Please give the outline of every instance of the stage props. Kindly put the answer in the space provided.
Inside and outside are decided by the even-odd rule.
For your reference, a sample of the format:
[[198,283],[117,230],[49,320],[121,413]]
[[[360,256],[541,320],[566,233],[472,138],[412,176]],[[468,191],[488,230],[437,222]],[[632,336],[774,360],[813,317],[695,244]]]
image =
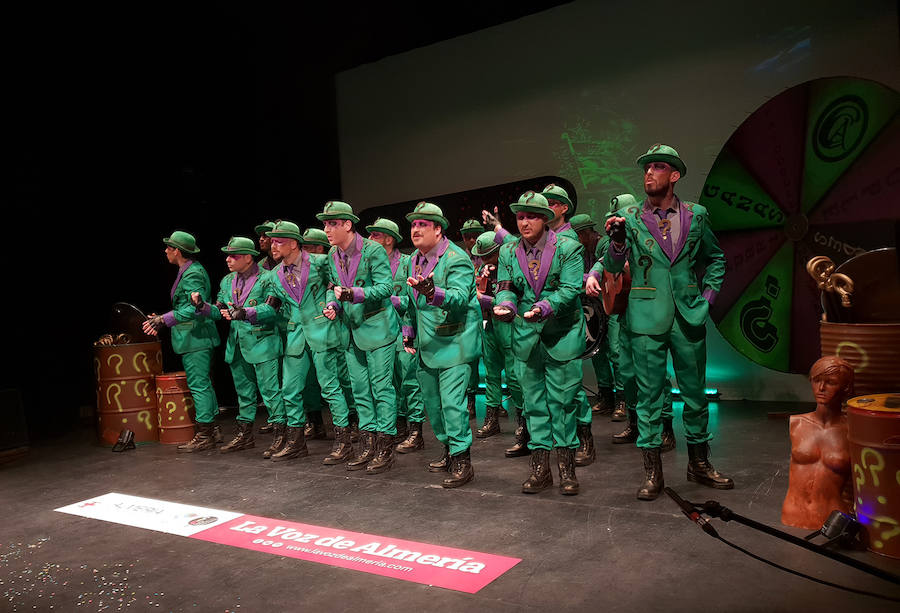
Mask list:
[[109,326],[110,333],[102,335],[94,344],[94,366],[96,380],[98,435],[102,444],[114,447],[123,430],[131,430],[134,434],[133,441],[138,443],[158,441],[156,397],[153,393],[156,375],[162,372],[162,354],[160,342],[144,334],[141,330],[141,324],[146,318],[138,309],[125,303],[117,303],[113,308]]
[[193,399],[187,384],[186,372],[181,371],[156,375],[156,396],[159,409],[158,415],[159,437],[160,442],[166,444],[182,444],[192,441],[195,429],[195,416]]
[[781,521],[785,525],[813,530],[820,529],[833,511],[849,512],[852,507],[850,456],[847,429],[847,420],[842,411],[844,403],[852,393],[854,376],[853,370],[849,363],[834,356],[826,356],[815,362],[809,374],[816,403],[816,411],[791,416],[790,423],[791,455],[789,485],[782,509]]
[[851,257],[894,244],[894,222],[900,214],[900,94],[883,84],[863,79],[841,77],[818,79],[795,86],[775,96],[750,115],[731,136],[711,167],[699,201],[708,209],[712,226],[728,261],[724,283],[709,313],[723,336],[741,353],[760,364],[782,372],[805,373],[818,357],[815,340],[821,315],[817,285],[804,268],[813,256],[826,256],[835,264],[834,274],[843,274],[855,281],[851,306],[843,306],[840,293],[828,292],[828,323],[860,322],[861,301],[866,293],[857,277],[841,268]]

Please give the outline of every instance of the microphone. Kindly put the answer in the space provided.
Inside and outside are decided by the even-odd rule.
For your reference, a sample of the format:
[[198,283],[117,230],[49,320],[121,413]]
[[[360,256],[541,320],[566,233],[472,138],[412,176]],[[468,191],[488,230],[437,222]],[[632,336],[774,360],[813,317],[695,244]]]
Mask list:
[[664,491],[669,497],[678,504],[685,516],[698,525],[706,533],[715,538],[720,538],[715,528],[701,516],[699,512],[693,506],[683,499],[671,488],[665,486]]

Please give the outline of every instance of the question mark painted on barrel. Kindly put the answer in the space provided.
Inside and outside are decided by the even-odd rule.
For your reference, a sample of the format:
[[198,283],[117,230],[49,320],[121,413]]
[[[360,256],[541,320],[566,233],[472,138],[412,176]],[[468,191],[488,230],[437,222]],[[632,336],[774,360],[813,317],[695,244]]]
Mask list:
[[145,410],[138,413],[138,421],[144,423],[148,430],[152,430],[152,425],[150,421],[150,411]]
[[[871,475],[873,484],[877,488],[880,484],[878,474],[884,469],[884,457],[877,451],[870,448],[864,448],[861,454],[861,461],[863,469],[868,469]],[[872,465],[867,464],[867,456],[874,456],[875,461]]]
[[649,271],[651,270],[653,263],[651,258],[645,254],[641,256],[638,260],[638,264],[642,267],[644,278],[644,284],[646,285],[649,281]]
[[107,359],[107,365],[109,366],[112,359],[115,358],[119,358],[115,367],[115,373],[120,375],[120,369],[123,359],[121,355],[117,354],[112,354]]
[[883,516],[873,517],[873,527],[876,529],[880,529],[884,523],[893,527],[886,530],[879,535],[881,540],[875,540],[873,544],[875,548],[880,549],[884,548],[884,542],[900,534],[900,525],[898,525],[897,521],[891,518]]
[[[850,341],[842,341],[835,347],[835,355],[850,362],[853,366],[855,373],[858,373],[866,369],[869,363],[868,353],[857,343]],[[859,354],[858,362],[854,359],[856,356],[841,355],[842,350],[847,348],[855,349]]]
[[[183,402],[186,415],[189,411],[195,409],[195,406],[192,397],[184,397]],[[184,414],[179,418],[182,422],[184,419]]]
[[149,374],[150,370],[148,365],[145,352],[139,352],[134,355],[132,360],[134,368],[137,373],[141,373],[141,368],[138,362],[138,357],[140,356],[142,360],[144,368]]
[[114,399],[119,411],[121,412],[122,408],[119,400],[119,396],[121,392],[121,389],[118,383],[111,383],[108,387],[106,393],[106,400],[108,404],[111,403],[110,396],[110,391],[115,387],[115,392]]
[[101,367],[101,363],[98,357],[95,357],[94,360],[95,370],[95,374],[99,380],[99,372]]
[[135,395],[139,397],[143,396],[146,402],[151,402],[151,398],[147,392],[147,388],[149,387],[149,383],[145,380],[139,380],[135,382],[134,387]]
[[[853,471],[856,476],[855,482],[857,487],[855,491],[860,492],[863,485],[865,485],[865,473],[862,467],[858,464],[853,464]],[[857,499],[859,504],[863,504],[863,500],[860,495]]]
[[166,402],[166,407],[168,410],[168,416],[169,414],[168,420],[171,421],[173,420],[172,415],[177,410],[177,406],[175,402]]

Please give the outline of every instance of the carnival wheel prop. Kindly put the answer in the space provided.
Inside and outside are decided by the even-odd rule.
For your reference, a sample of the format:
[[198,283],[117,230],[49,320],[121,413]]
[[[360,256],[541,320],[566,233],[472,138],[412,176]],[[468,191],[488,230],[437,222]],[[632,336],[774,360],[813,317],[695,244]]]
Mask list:
[[748,117],[726,143],[709,173],[699,202],[709,209],[711,224],[727,257],[726,279],[710,313],[720,332],[738,351],[756,363],[784,372],[806,373],[819,354],[818,322],[821,314],[816,287],[805,270],[806,262],[815,255],[829,256],[837,266],[860,253],[895,243],[893,221],[900,217],[900,94],[878,82],[851,78],[825,78],[804,83],[780,93]]

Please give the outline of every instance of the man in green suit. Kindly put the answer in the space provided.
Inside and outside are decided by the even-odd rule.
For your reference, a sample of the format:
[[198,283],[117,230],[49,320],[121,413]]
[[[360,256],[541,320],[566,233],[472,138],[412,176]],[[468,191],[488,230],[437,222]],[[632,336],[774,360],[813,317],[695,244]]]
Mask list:
[[[473,267],[476,272],[480,269],[483,263],[481,258],[472,252],[477,237],[485,231],[484,226],[476,219],[472,218],[464,222],[460,232],[465,249],[473,263]],[[467,389],[467,407],[470,419],[475,419],[476,415],[476,396],[480,381],[479,361],[472,363],[472,370]]]
[[191,301],[191,293],[198,292],[204,301],[211,296],[211,286],[209,277],[203,266],[190,258],[200,252],[191,233],[176,231],[162,241],[166,244],[165,254],[169,262],[178,267],[178,273],[170,293],[173,309],[162,315],[151,315],[143,324],[143,332],[156,336],[163,327],[171,329],[172,346],[175,353],[181,355],[186,374],[186,378],[195,406],[196,434],[189,443],[177,447],[178,451],[187,452],[201,451],[213,448],[222,438],[213,422],[218,412],[218,406],[210,378],[210,370],[214,348],[221,342],[214,322],[198,315]]
[[325,232],[332,247],[327,257],[330,270],[331,282],[323,314],[332,321],[339,316],[343,329],[349,333],[350,340],[345,353],[358,414],[362,443],[360,453],[346,465],[349,470],[365,469],[368,474],[379,474],[390,469],[394,461],[393,449],[397,418],[396,391],[393,386],[393,368],[395,356],[395,345],[401,324],[390,299],[393,292],[393,279],[386,251],[378,243],[364,238],[355,231],[354,226],[359,220],[348,203],[330,200],[316,217],[324,223]]
[[475,478],[470,455],[472,439],[465,396],[472,365],[481,355],[480,335],[482,324],[481,308],[476,297],[474,270],[470,259],[465,251],[448,240],[445,234],[449,224],[438,205],[420,201],[407,217],[411,224],[411,239],[417,250],[411,257],[408,269],[407,293],[411,307],[415,310],[414,326],[403,328],[404,345],[407,352],[417,354],[419,359],[418,377],[428,417],[435,435],[443,447],[442,457],[428,465],[430,472],[450,472],[441,485],[446,488],[460,487]]
[[259,251],[263,256],[257,262],[259,266],[265,270],[270,271],[274,269],[278,262],[274,257],[271,251],[271,239],[267,234],[274,226],[274,222],[268,220],[257,226],[254,229],[258,237]]
[[[725,269],[725,259],[711,228],[707,211],[700,205],[681,201],[674,193],[675,184],[686,172],[686,166],[672,147],[656,144],[636,161],[644,171],[644,186],[647,197],[642,206],[631,206],[620,210],[607,220],[606,228],[611,240],[603,262],[605,269],[615,273],[622,271],[627,260],[633,277],[623,329],[630,345],[638,391],[637,409],[639,436],[637,443],[642,451],[646,476],[636,496],[643,501],[657,498],[664,486],[661,457],[663,396],[666,383],[666,361],[670,352],[684,402],[683,419],[689,454],[687,479],[715,488],[731,489],[734,481],[718,473],[709,461],[708,402],[705,395],[706,329],[709,307],[721,286]],[[704,268],[703,278],[698,282],[696,271]]]
[[510,207],[516,215],[520,239],[501,248],[498,269],[499,292],[495,298],[494,315],[502,320],[514,321],[513,348],[519,367],[518,376],[525,400],[525,414],[531,439],[529,445],[532,452],[531,475],[523,484],[522,492],[537,493],[553,484],[549,461],[550,450],[556,446],[560,480],[560,492],[565,495],[578,494],[579,487],[575,472],[575,450],[579,445],[576,429],[576,392],[581,389],[582,367],[577,357],[584,351],[586,334],[583,312],[579,298],[583,274],[582,246],[577,240],[557,235],[545,225],[555,217],[544,196],[528,191]]
[[222,250],[226,254],[226,264],[231,272],[222,279],[215,306],[203,301],[200,292],[193,292],[190,297],[200,316],[216,320],[224,319],[231,322],[226,344],[225,360],[230,366],[238,399],[237,433],[234,438],[218,450],[223,453],[252,448],[255,444],[252,428],[256,416],[257,394],[261,395],[270,415],[277,415],[283,412],[278,370],[282,353],[282,341],[277,327],[278,311],[281,303],[272,286],[270,273],[259,266],[253,258],[259,254],[250,238],[233,237]]
[[[580,243],[579,238],[570,221],[576,210],[576,204],[569,196],[566,190],[560,186],[552,183],[545,186],[541,194],[547,201],[555,216],[548,223],[548,227],[558,236],[569,238]],[[577,433],[579,446],[575,454],[575,461],[577,466],[587,466],[595,461],[596,453],[591,427],[592,417],[592,408],[582,384],[575,393]]]
[[497,267],[501,245],[497,243],[495,232],[485,232],[478,237],[471,251],[482,263],[476,275],[477,296],[481,307],[484,326],[482,337],[482,347],[485,370],[485,388],[486,414],[483,426],[477,430],[475,436],[479,438],[486,438],[500,433],[500,420],[503,396],[502,391],[502,372],[506,372],[507,387],[518,416],[524,405],[521,389],[515,374],[514,359],[511,351],[512,343],[512,324],[493,318],[493,299],[497,292]]
[[[395,450],[399,453],[407,453],[424,449],[424,440],[422,432],[425,415],[424,403],[417,377],[418,361],[415,356],[404,351],[402,339],[402,332],[398,332],[395,348],[393,383],[398,395],[398,408],[396,443]],[[401,253],[396,245],[402,240],[399,226],[389,219],[379,218],[373,224],[366,227],[370,239],[382,245],[387,253],[393,277],[393,291],[391,301],[401,321],[401,326],[412,326],[411,320],[414,315],[409,303],[406,287],[410,256]]]
[[[282,303],[280,312],[283,318],[286,332],[283,365],[282,389],[285,411],[276,420],[287,426],[281,442],[277,432],[268,451],[275,462],[309,455],[303,430],[306,421],[303,392],[310,370],[314,364],[320,388],[331,408],[335,435],[332,453],[322,460],[324,464],[339,464],[347,460],[353,452],[348,430],[347,407],[338,381],[337,355],[347,345],[347,334],[342,328],[321,315],[329,277],[328,265],[324,256],[307,253],[300,248],[302,238],[296,224],[280,220],[268,234],[272,239],[273,252],[281,259],[280,264],[274,269],[272,283]],[[279,451],[279,441],[284,446]]]

